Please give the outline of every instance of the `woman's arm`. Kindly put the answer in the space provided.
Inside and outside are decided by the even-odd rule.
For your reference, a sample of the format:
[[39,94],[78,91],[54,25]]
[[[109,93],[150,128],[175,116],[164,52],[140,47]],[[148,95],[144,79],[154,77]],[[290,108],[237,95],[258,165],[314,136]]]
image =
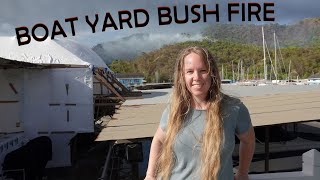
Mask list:
[[155,179],[156,168],[156,164],[160,154],[162,147],[163,141],[164,143],[165,134],[163,131],[159,126],[153,138],[150,150],[149,160],[148,167],[146,174],[145,180],[151,180]]
[[252,126],[250,126],[250,127],[246,132],[239,135],[237,135],[240,141],[239,156],[239,167],[235,177],[236,180],[245,180],[249,179],[248,176],[249,169],[252,158],[254,153],[255,145],[255,135],[254,130]]

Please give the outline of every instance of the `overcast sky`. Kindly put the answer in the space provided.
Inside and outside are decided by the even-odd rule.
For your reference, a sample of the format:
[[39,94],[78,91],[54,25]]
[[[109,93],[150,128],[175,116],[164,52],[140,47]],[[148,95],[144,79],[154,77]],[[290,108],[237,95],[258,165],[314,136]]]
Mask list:
[[[201,0],[197,1],[193,0],[90,0],[92,1],[84,0],[2,0],[0,8],[0,35],[4,35],[15,36],[15,27],[27,26],[31,32],[32,27],[39,23],[45,24],[51,33],[54,20],[58,20],[66,32],[68,37],[88,46],[92,46],[101,42],[110,41],[133,34],[140,32],[156,33],[165,34],[187,32],[197,32],[202,28],[209,25],[211,22],[203,23],[190,23],[183,25],[178,25],[175,23],[165,26],[159,26],[158,21],[157,8],[161,6],[168,6],[173,10],[174,4],[178,6],[178,13],[184,13],[184,5],[202,4],[206,4],[208,9],[214,9],[217,2],[219,4],[220,12],[220,23],[227,19],[226,7],[228,2],[233,2],[228,0]],[[265,2],[273,2],[275,5],[274,23],[286,24],[293,23],[305,18],[314,17],[320,17],[320,0],[270,0],[266,1],[260,0],[254,0],[250,2],[258,2],[262,5]],[[148,11],[150,18],[148,25],[142,28],[129,28],[126,24],[122,30],[114,30],[108,29],[104,32],[101,31],[106,12],[110,12],[118,26],[118,12],[122,10],[127,10],[133,12],[134,9],[144,9]],[[97,32],[93,34],[85,19],[86,14],[93,19],[95,14],[98,14],[99,18],[97,25]],[[78,17],[78,21],[75,22],[75,30],[76,34],[73,38],[71,35],[70,24],[64,22],[65,18]],[[230,23],[239,23],[236,18]],[[236,2],[249,2],[247,1],[233,1]]]

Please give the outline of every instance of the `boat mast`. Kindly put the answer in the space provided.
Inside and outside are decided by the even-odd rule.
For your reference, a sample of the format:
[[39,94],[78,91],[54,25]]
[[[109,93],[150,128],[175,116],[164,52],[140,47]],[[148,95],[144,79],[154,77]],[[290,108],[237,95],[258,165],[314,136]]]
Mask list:
[[234,84],[235,81],[234,70],[233,64],[233,60],[232,62],[232,76],[233,80],[232,78]]
[[263,41],[263,45],[264,59],[263,58],[264,62],[264,80],[267,80],[267,74],[266,59],[265,45],[264,30],[263,25],[262,27],[262,33]]
[[291,71],[290,73],[291,69],[291,59],[289,63],[288,77],[288,82],[290,82],[290,77]]
[[244,79],[244,75],[243,66],[243,61],[241,59],[241,66],[240,64],[241,70],[241,81],[245,80]]
[[222,65],[221,78],[222,79],[224,79],[224,72],[223,63]]
[[240,70],[239,65],[240,67],[240,62],[238,60],[238,70],[237,68],[238,71],[237,76],[237,80],[240,81],[240,76],[239,72]]
[[277,70],[277,56],[276,41],[276,35],[274,30],[274,41],[275,55],[275,73],[276,83],[278,79],[278,78],[277,75],[278,77]]

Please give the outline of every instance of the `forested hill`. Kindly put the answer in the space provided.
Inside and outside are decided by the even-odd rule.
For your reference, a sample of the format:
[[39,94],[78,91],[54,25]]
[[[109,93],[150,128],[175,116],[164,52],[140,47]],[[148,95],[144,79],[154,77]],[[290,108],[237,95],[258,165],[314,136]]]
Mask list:
[[[147,81],[152,82],[159,81],[159,82],[172,80],[173,70],[176,58],[180,50],[186,47],[196,45],[202,46],[207,48],[216,56],[220,71],[224,66],[224,77],[232,80],[232,68],[237,75],[238,69],[238,65],[242,60],[245,79],[248,74],[248,79],[263,77],[263,57],[262,38],[261,25],[216,24],[205,29],[203,33],[203,40],[195,41],[190,41],[166,45],[159,49],[144,53],[130,61],[122,60],[114,60],[109,66],[116,72],[139,72],[144,74]],[[291,78],[306,78],[312,75],[320,72],[320,18],[314,18],[310,19],[306,19],[295,24],[289,25],[282,25],[276,24],[264,25],[264,30],[265,38],[268,44],[267,58],[268,68],[269,73],[271,64],[270,59],[274,62],[273,32],[275,32],[281,48],[277,50],[278,70],[279,78],[287,78],[290,63]]]
[[[204,40],[202,41],[191,41],[164,46],[160,49],[144,54],[131,61],[115,60],[109,66],[114,72],[139,72],[144,74],[147,81],[150,82],[155,82],[158,77],[158,82],[173,80],[172,79],[176,57],[179,51],[186,47],[196,45],[208,48],[217,58],[218,65],[220,70],[224,67],[224,77],[227,78],[232,79],[232,68],[237,75],[238,63],[243,62],[243,70],[245,74],[249,79],[263,77],[263,51],[262,46],[258,46],[253,44],[245,44],[226,41],[220,41]],[[278,68],[279,78],[286,78],[287,74],[288,74],[290,61],[291,78],[295,78],[299,75],[299,78],[306,78],[313,74],[320,73],[320,42],[319,42],[307,47],[292,47],[281,48],[281,50],[277,50]],[[270,59],[267,53],[268,68],[270,68],[270,60],[275,61],[274,60],[274,54],[273,49],[269,49]]]
[[[207,39],[214,41],[229,41],[244,44],[252,44],[262,46],[262,38],[261,25],[247,24],[223,24],[217,23],[205,28],[200,32],[195,35],[187,33],[173,34],[164,33],[162,34],[147,33],[139,34],[134,34],[124,38],[119,39],[116,41],[109,41],[97,45],[92,49],[109,65],[113,60],[118,59],[131,60],[142,54],[158,49],[167,44],[172,44],[180,42]],[[274,24],[264,25],[264,32],[266,41],[269,47],[272,48],[274,43],[273,34],[275,31],[280,47],[296,46],[303,47],[309,46],[320,41],[320,18],[309,18],[290,25],[284,25]]]
[[[309,18],[290,25],[286,25],[272,24],[264,25],[264,32],[266,41],[269,45],[273,45],[274,41],[273,36],[274,31],[279,41],[280,46],[284,47],[289,46],[307,46],[315,43],[320,40],[320,18]],[[225,40],[242,43],[247,43],[251,44],[262,45],[262,25],[246,24],[215,24],[215,25],[205,28],[202,35],[212,40]]]

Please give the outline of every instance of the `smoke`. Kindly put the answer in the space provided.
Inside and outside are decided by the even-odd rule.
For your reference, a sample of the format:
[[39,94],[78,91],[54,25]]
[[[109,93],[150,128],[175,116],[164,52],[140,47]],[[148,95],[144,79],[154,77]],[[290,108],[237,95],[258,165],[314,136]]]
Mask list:
[[11,32],[13,28],[13,26],[7,23],[1,23],[1,20],[0,23],[0,36],[4,36],[10,34],[10,30]]
[[138,34],[132,35],[128,37],[122,38],[117,40],[104,43],[100,46],[97,46],[93,49],[105,60],[106,63],[110,63],[114,59],[132,59],[141,54],[145,52],[148,52],[153,50],[158,49],[165,45],[168,45],[173,43],[189,41],[196,41],[204,39],[201,34],[175,33],[167,34],[153,33],[151,34]]
[[202,36],[199,34],[192,35],[188,34],[183,34],[177,33],[179,34],[137,34],[119,41],[115,42],[106,43],[102,46],[106,49],[115,50],[117,49],[110,49],[110,44],[112,45],[111,48],[116,46],[121,47],[127,51],[130,49],[133,51],[140,49],[144,49],[145,51],[149,51],[154,49],[158,49],[162,47],[164,45],[166,45],[179,42],[201,40]]
[[[193,24],[190,22],[184,25],[178,25],[174,23],[168,26],[159,26],[157,16],[157,7],[164,6],[174,7],[172,6],[177,5],[179,10],[184,8],[184,5],[199,4],[207,4],[209,8],[213,8],[216,3],[221,4],[221,12],[226,12],[226,4],[233,0],[199,0],[195,1],[187,0],[175,0],[171,1],[165,0],[103,0],[98,1],[76,0],[53,0],[12,0],[2,2],[0,8],[0,35],[15,35],[15,27],[26,26],[30,28],[39,22],[47,25],[51,32],[54,20],[59,20],[66,33],[70,35],[70,24],[63,21],[67,18],[74,17],[79,17],[79,21],[76,22],[76,37],[68,36],[68,38],[72,38],[83,44],[90,46],[107,41],[113,41],[120,37],[125,37],[133,34],[140,33],[158,34],[163,33],[182,33],[186,30],[196,32],[206,24],[210,24],[210,22],[204,23],[197,23]],[[275,11],[276,23],[291,23],[309,17],[320,17],[320,12],[318,8],[320,5],[320,1],[316,0],[287,0],[275,1],[257,0],[253,2],[261,3],[266,2],[274,2],[275,6]],[[116,16],[118,11],[127,10],[139,9],[147,9],[150,15],[150,21],[146,28],[127,28],[117,31],[113,30],[109,30],[105,32],[101,32],[102,25],[104,16],[107,11]],[[99,31],[91,34],[91,30],[86,23],[84,19],[86,15],[93,17],[95,14],[99,14]],[[249,2],[249,0],[243,0],[239,2]],[[220,19],[226,19],[224,16]]]

